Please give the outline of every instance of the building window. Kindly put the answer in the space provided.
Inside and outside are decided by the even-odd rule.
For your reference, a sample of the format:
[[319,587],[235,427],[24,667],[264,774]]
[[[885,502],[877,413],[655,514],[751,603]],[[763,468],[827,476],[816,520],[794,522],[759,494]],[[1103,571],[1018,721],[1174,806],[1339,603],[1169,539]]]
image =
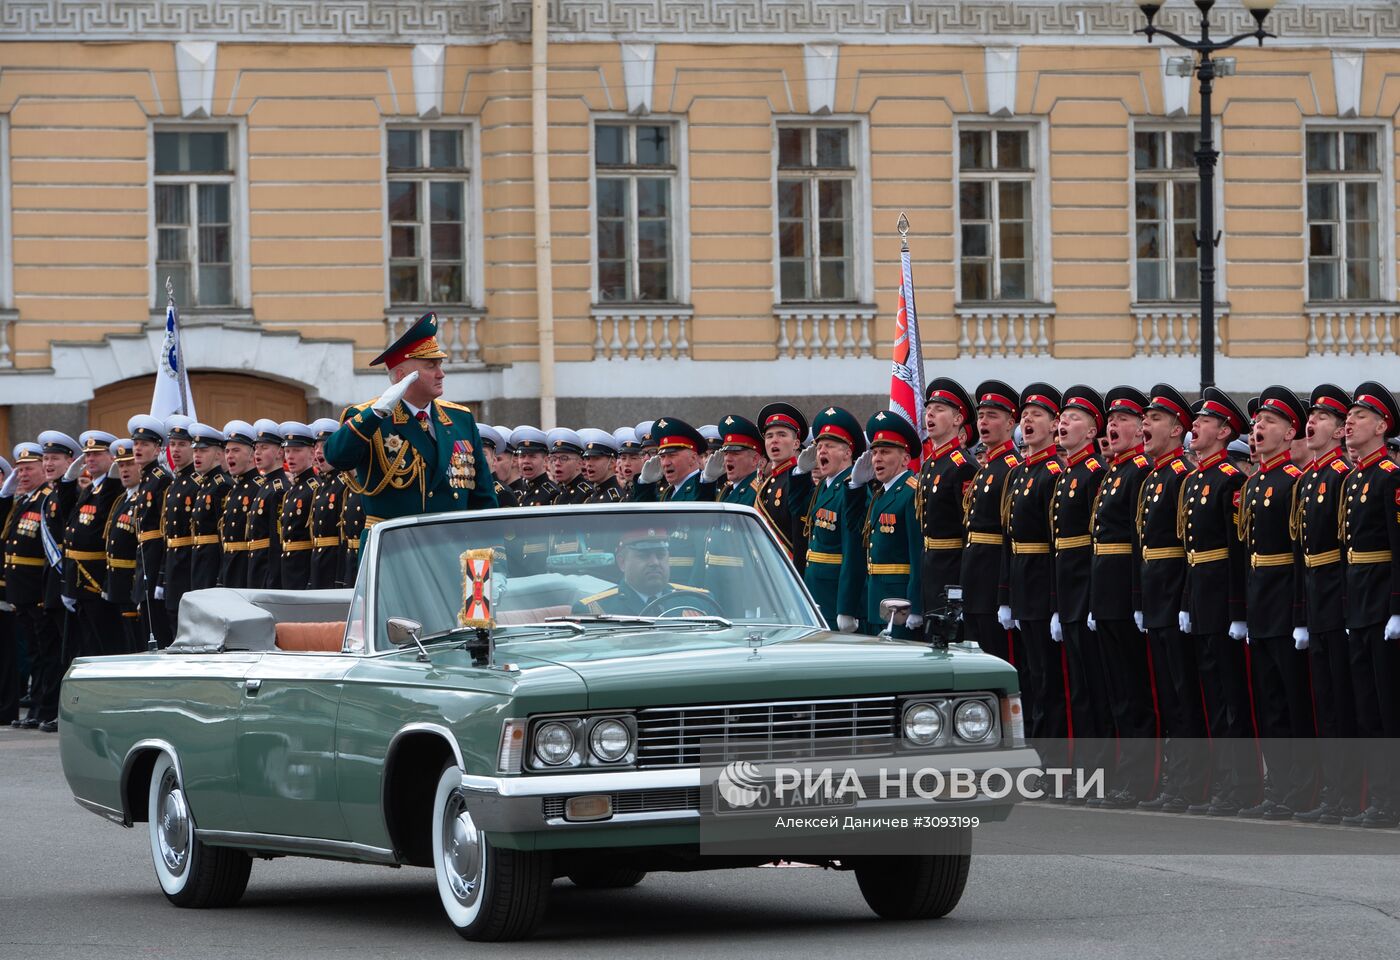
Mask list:
[[853,129],[848,126],[790,126],[778,128],[778,178],[777,182],[780,292],[782,302],[851,301],[855,299],[854,244],[854,213],[856,170],[853,155]]
[[993,129],[972,127],[959,130],[959,205],[961,273],[961,297],[964,301],[1031,300],[1035,295],[1034,215],[1036,167],[1032,131],[1025,129]]
[[675,125],[671,124],[599,122],[595,127],[597,302],[673,302],[677,297],[675,259],[675,205],[678,177]]
[[1308,130],[1306,140],[1309,299],[1316,301],[1337,300],[1376,300],[1382,296],[1380,238],[1381,140],[1377,131],[1359,129]]
[[1199,298],[1198,227],[1199,178],[1195,157],[1198,139],[1197,132],[1182,130],[1140,130],[1135,132],[1134,166],[1135,170],[1134,214],[1136,234],[1136,299],[1140,301],[1194,300]]
[[462,128],[411,127],[387,129],[387,179],[390,244],[389,287],[391,304],[466,304],[470,289],[469,266],[469,131]]
[[235,304],[233,259],[234,255],[233,190],[234,186],[233,137],[228,129],[199,128],[183,130],[156,130],[154,134],[155,158],[154,168],[157,307],[164,302],[165,278],[171,278],[176,303],[183,307],[226,307]]

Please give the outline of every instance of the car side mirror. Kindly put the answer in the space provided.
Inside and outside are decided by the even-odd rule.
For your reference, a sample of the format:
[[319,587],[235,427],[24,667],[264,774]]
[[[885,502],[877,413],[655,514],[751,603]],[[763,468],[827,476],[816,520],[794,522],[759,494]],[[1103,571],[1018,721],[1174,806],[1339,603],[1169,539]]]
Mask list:
[[396,647],[406,647],[410,645],[417,645],[419,652],[419,661],[428,661],[427,653],[421,642],[420,637],[422,626],[419,622],[408,618],[392,617],[385,622],[389,639]]
[[881,636],[891,636],[893,628],[897,622],[901,624],[907,619],[912,606],[909,601],[901,598],[886,598],[881,600],[879,607],[880,614],[887,624]]

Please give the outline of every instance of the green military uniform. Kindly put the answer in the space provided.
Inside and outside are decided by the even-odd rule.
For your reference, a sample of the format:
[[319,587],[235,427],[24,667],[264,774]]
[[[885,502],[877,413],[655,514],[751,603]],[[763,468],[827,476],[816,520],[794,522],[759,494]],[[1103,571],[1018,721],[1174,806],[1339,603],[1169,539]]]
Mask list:
[[[803,579],[830,627],[836,628],[838,614],[859,620],[865,613],[864,582],[853,581],[842,590],[841,570],[844,557],[862,548],[864,513],[847,508],[847,488],[851,471],[849,467],[834,476],[825,478],[815,486],[805,517],[803,538],[807,546]],[[839,407],[829,407],[814,418],[813,429],[816,441],[827,439],[842,442],[851,447],[853,455],[863,453],[865,446],[864,434],[853,414]]]

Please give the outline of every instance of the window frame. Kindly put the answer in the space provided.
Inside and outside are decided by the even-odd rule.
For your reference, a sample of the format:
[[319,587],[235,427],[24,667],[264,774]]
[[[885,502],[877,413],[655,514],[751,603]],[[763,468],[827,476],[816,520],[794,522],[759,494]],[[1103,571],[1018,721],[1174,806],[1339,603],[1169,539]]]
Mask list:
[[[645,313],[656,307],[671,308],[690,305],[691,297],[690,226],[690,199],[688,121],[684,115],[653,113],[638,115],[615,111],[593,112],[589,119],[588,176],[589,294],[594,310],[626,308]],[[672,298],[667,300],[603,300],[600,295],[597,190],[599,175],[597,144],[597,132],[599,125],[666,126],[672,127],[673,173],[675,188],[672,198],[670,245],[672,253]],[[630,230],[629,259],[637,252],[636,230]],[[635,202],[629,215],[635,219]],[[635,178],[637,173],[620,174]],[[631,259],[630,263],[634,268],[638,261]],[[646,170],[634,165],[632,170]],[[631,192],[635,198],[635,182]]]
[[[1046,118],[1030,117],[1008,120],[985,116],[960,118],[954,120],[951,161],[953,177],[952,211],[954,219],[954,286],[956,307],[974,309],[1014,307],[1021,305],[1049,306],[1052,302],[1053,280],[1053,258],[1050,223],[1049,184],[1050,150]],[[1032,227],[1030,234],[1032,265],[1028,296],[1024,299],[1007,299],[969,300],[964,297],[960,265],[962,261],[962,219],[960,198],[963,173],[960,163],[960,136],[965,129],[997,131],[1029,131],[1028,152],[1036,165],[1030,172]],[[975,175],[967,179],[991,182],[1012,178],[992,175]]]
[[[10,143],[10,119],[8,114],[0,114],[0,311],[14,310],[13,259],[13,228],[12,173]],[[153,262],[151,268],[153,276],[154,266]]]
[[[429,121],[395,118],[386,120],[381,126],[380,172],[382,197],[384,306],[386,313],[417,308],[470,312],[481,310],[485,299],[480,137],[478,125],[475,120],[454,118]],[[432,303],[428,301],[396,302],[392,300],[392,231],[389,210],[389,185],[392,181],[414,179],[429,183],[433,178],[426,167],[422,176],[406,174],[390,175],[388,134],[392,130],[415,130],[426,143],[426,130],[452,130],[466,137],[462,157],[468,165],[464,172],[457,174],[465,185],[464,201],[468,206],[463,219],[464,249],[463,266],[468,275],[463,278],[463,301],[456,303]],[[420,293],[431,274],[431,258],[425,256],[426,276],[420,278]],[[420,194],[420,210],[426,201],[427,191]],[[425,230],[429,221],[419,220]],[[440,175],[439,180],[450,179]]]
[[[1200,136],[1199,120],[1172,121],[1155,119],[1134,120],[1129,123],[1128,165],[1129,180],[1127,197],[1129,220],[1128,230],[1131,304],[1136,305],[1170,305],[1179,307],[1195,303],[1199,310],[1199,270],[1197,294],[1190,298],[1164,299],[1143,298],[1139,294],[1137,279],[1138,272],[1136,192],[1138,173],[1135,163],[1135,140],[1137,132],[1190,132]],[[1228,263],[1224,197],[1226,182],[1224,174],[1225,153],[1221,151],[1217,163],[1213,204],[1215,225],[1221,239],[1216,248],[1215,299],[1218,307],[1227,301],[1226,267]],[[1212,121],[1212,139],[1218,152],[1222,144],[1222,132],[1219,117]],[[1193,165],[1190,170],[1199,191],[1198,168]],[[1174,178],[1154,176],[1146,179],[1160,181]],[[1200,225],[1199,201],[1197,215],[1197,232]]]
[[[1300,156],[1302,172],[1302,195],[1300,199],[1302,215],[1302,257],[1304,298],[1306,304],[1332,307],[1395,302],[1397,295],[1396,279],[1395,172],[1394,124],[1380,117],[1360,118],[1317,118],[1304,121],[1300,146]],[[1378,143],[1378,169],[1375,175],[1378,188],[1377,224],[1378,238],[1378,288],[1376,298],[1314,299],[1311,289],[1309,254],[1310,231],[1307,204],[1307,194],[1310,178],[1307,166],[1307,138],[1309,133],[1322,131],[1345,132],[1368,131],[1376,134]],[[1326,177],[1326,182],[1347,182],[1349,178],[1344,174]],[[1338,241],[1345,243],[1345,220]],[[1339,258],[1345,271],[1345,256]],[[1339,211],[1345,208],[1342,200]],[[1338,279],[1345,284],[1345,276]]]
[[[246,120],[242,118],[220,117],[206,119],[154,120],[147,126],[148,188],[148,259],[149,305],[152,316],[163,317],[168,302],[163,280],[156,277],[159,248],[158,230],[156,218],[156,187],[158,183],[227,183],[230,187],[229,203],[230,251],[230,303],[221,305],[199,305],[176,302],[181,313],[212,315],[247,312],[251,301],[251,276],[248,157]],[[222,130],[229,134],[228,150],[233,169],[229,174],[157,174],[155,138],[158,132],[191,132],[202,130]],[[190,225],[193,243],[197,245],[197,226]]]
[[[771,129],[771,185],[773,302],[778,310],[871,304],[874,299],[871,168],[869,137],[869,117],[865,115],[832,113],[821,117],[806,115],[774,115]],[[849,143],[852,174],[851,218],[852,230],[851,275],[851,299],[784,300],[782,293],[779,196],[778,181],[784,178],[779,165],[780,130],[795,127],[815,128],[844,127],[851,131]]]

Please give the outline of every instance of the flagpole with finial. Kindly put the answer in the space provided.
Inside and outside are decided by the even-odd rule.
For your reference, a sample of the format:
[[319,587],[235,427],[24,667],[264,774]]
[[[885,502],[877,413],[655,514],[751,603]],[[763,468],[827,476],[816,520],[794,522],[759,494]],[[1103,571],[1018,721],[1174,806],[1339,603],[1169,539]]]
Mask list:
[[900,212],[897,222],[897,229],[901,239],[901,254],[909,252],[908,238],[909,226],[909,222],[905,212]]
[[178,366],[175,372],[180,397],[181,415],[189,415],[190,405],[187,391],[186,375],[184,366],[185,362],[179,336],[179,319],[178,308],[175,302],[172,276],[167,275],[165,285],[168,301],[168,310],[173,328],[176,358]]
[[[892,346],[892,366],[890,386],[890,408],[901,415],[911,425],[922,441],[928,438],[923,416],[924,375],[921,340],[915,303],[910,250],[908,240],[910,224],[906,214],[901,211],[896,224],[901,241],[900,278],[894,340]],[[920,457],[914,457],[912,469],[916,469]]]

